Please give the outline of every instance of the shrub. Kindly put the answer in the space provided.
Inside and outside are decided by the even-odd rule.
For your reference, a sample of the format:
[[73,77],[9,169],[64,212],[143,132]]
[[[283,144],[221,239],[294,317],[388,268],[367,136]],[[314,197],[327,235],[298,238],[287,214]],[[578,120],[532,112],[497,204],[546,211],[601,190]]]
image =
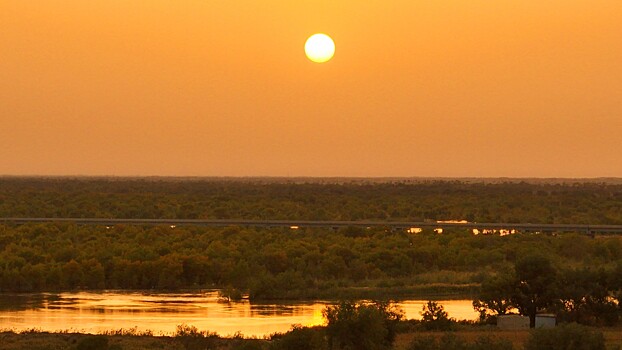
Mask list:
[[590,329],[590,328],[576,324],[569,324],[550,329],[539,329],[533,330],[525,346],[525,350],[606,350],[603,333],[599,331]]
[[230,286],[226,288],[219,291],[218,294],[219,300],[221,300],[227,302],[237,302],[243,299],[243,295],[241,291],[237,289]]
[[433,301],[428,301],[423,307],[421,313],[422,319],[421,323],[424,328],[428,330],[451,330],[453,320],[449,318],[447,313],[444,309],[443,306]]
[[196,326],[193,326],[185,324],[180,324],[182,325],[177,325],[176,330],[174,337],[202,337],[204,336],[203,332],[199,331]]
[[186,350],[198,350],[211,349],[216,347],[219,337],[214,333],[210,333],[206,331],[199,331],[196,326],[191,326],[184,324],[178,325],[174,337],[180,341]]
[[424,337],[418,337],[413,340],[409,345],[407,349],[410,350],[438,350],[439,348],[438,343],[435,337],[431,336],[426,336]]
[[299,325],[294,325],[290,331],[284,334],[272,335],[273,346],[271,347],[276,350],[317,350],[326,349],[327,345],[324,338],[324,332],[318,328],[303,327]]
[[105,336],[87,336],[82,338],[77,342],[76,347],[77,350],[108,350],[108,338]]
[[265,349],[264,345],[264,341],[256,339],[238,339],[234,344],[232,348],[232,350],[261,350]]
[[512,350],[513,346],[510,341],[503,339],[496,339],[485,336],[479,338],[473,343],[468,343],[462,338],[458,337],[451,333],[445,333],[440,339],[440,340],[432,336],[428,336],[414,339],[409,345],[407,349],[410,350]]
[[390,348],[395,339],[397,326],[403,315],[401,310],[395,308],[389,303],[378,302],[366,304],[362,303],[343,302],[338,305],[328,307],[322,312],[328,323],[326,329],[329,349],[358,350],[367,350],[386,349]]
[[470,350],[512,350],[513,346],[512,342],[506,339],[496,339],[486,336],[482,336],[477,339],[474,344],[469,347]]

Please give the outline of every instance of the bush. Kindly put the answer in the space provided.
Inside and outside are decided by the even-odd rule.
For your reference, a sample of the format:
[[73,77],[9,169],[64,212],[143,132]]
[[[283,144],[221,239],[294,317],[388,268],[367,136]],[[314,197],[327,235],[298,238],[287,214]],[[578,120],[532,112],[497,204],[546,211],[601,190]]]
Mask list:
[[264,341],[256,339],[238,339],[234,344],[232,348],[232,350],[261,350],[265,349],[264,345]]
[[216,333],[212,333],[205,331],[199,331],[196,326],[191,326],[184,324],[177,326],[176,332],[174,335],[175,338],[180,341],[186,350],[198,350],[211,349],[216,347],[219,338]]
[[395,339],[397,326],[403,315],[402,311],[394,307],[389,303],[385,303],[379,302],[367,304],[361,303],[343,302],[338,305],[328,307],[322,312],[328,323],[326,329],[329,349],[358,350],[367,350],[386,349],[390,348]]
[[426,305],[425,304],[421,313],[422,317],[421,323],[424,328],[428,330],[444,330],[442,331],[450,330],[452,327],[453,320],[449,318],[447,313],[444,309],[443,306],[433,301],[428,301]]
[[439,348],[438,342],[435,337],[431,336],[426,336],[424,337],[419,337],[414,339],[409,345],[407,349],[410,350],[438,350]]
[[470,350],[512,350],[513,346],[512,342],[506,339],[496,339],[486,336],[482,336],[477,339],[474,344],[469,347]]
[[76,349],[79,350],[108,350],[108,338],[105,336],[87,336],[82,338],[77,342]]
[[243,296],[242,292],[238,289],[228,286],[218,292],[218,299],[227,302],[238,302],[242,300]]
[[324,333],[322,329],[316,328],[303,327],[299,325],[294,325],[290,331],[284,334],[277,334],[272,336],[272,349],[279,350],[317,350],[326,349],[327,345],[324,338]]
[[537,329],[532,331],[528,340],[525,346],[525,350],[606,350],[603,333],[599,331],[590,329],[590,328],[576,324],[568,324],[550,329]]
[[473,343],[468,343],[462,338],[458,337],[451,333],[445,333],[440,339],[440,340],[432,336],[423,337],[414,339],[409,345],[407,349],[410,350],[512,350],[513,346],[510,341],[503,339],[496,339],[485,336],[479,338]]

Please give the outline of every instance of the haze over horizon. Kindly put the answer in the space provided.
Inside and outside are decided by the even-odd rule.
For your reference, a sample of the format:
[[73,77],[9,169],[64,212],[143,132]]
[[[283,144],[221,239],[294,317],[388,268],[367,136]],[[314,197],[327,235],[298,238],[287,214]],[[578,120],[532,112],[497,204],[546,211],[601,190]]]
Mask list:
[[[280,0],[252,1],[93,0],[29,1],[1,0],[0,13],[0,175],[227,176],[358,177],[494,177],[573,178],[622,177],[622,2],[614,0],[492,1],[437,0],[303,1]],[[306,59],[303,45],[311,33],[328,33],[337,44],[334,59],[321,65]]]

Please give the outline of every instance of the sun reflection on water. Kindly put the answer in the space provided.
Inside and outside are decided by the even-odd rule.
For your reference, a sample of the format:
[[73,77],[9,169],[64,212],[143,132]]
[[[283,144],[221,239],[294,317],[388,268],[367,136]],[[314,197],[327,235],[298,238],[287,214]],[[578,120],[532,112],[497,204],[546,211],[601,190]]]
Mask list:
[[[3,329],[23,330],[35,328],[45,331],[73,330],[88,333],[100,333],[114,330],[135,328],[139,331],[151,330],[155,335],[168,335],[175,332],[177,325],[184,324],[195,326],[199,329],[217,333],[224,336],[240,332],[246,336],[262,337],[277,332],[286,332],[294,324],[312,326],[324,324],[322,311],[330,302],[252,303],[247,300],[234,303],[219,302],[217,290],[201,293],[181,293],[173,294],[151,293],[128,293],[112,292],[92,293],[82,292],[78,293],[8,294],[0,295],[0,324]],[[472,308],[470,300],[439,301],[451,316],[460,319],[476,319],[477,315]],[[420,318],[420,312],[425,300],[411,300],[399,303],[407,318]]]

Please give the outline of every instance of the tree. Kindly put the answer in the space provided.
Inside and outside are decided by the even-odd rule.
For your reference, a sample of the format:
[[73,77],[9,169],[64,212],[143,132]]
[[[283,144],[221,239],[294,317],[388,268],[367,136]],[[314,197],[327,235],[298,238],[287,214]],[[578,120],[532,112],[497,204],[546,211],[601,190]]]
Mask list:
[[560,298],[561,303],[564,308],[561,314],[562,320],[575,322],[588,325],[606,325],[611,326],[618,322],[619,314],[618,304],[611,297],[611,293],[616,288],[611,285],[611,273],[602,270],[595,270],[585,268],[581,269],[566,270],[561,273]]
[[63,287],[69,289],[78,287],[83,278],[83,273],[82,268],[80,264],[74,260],[72,260],[63,265],[62,270],[61,282]]
[[521,314],[529,316],[531,329],[535,327],[535,319],[538,311],[550,307],[560,299],[560,291],[557,285],[557,273],[549,258],[543,255],[533,253],[519,258],[515,264],[513,272],[506,272],[483,282],[480,294],[477,299],[473,302],[474,308],[480,312],[480,317],[485,319],[489,310],[499,315],[505,314],[513,308],[517,308]]
[[81,285],[93,289],[103,289],[105,286],[105,272],[104,268],[98,260],[94,259],[89,259],[81,262],[82,266],[83,273],[82,278]]
[[535,328],[535,320],[538,310],[551,306],[556,299],[557,290],[556,286],[556,271],[549,258],[538,254],[532,254],[519,258],[515,263],[516,284],[514,292],[511,298],[511,302],[516,306],[521,314],[529,316],[530,320],[530,328]]
[[480,321],[486,321],[491,315],[487,312],[490,310],[496,315],[505,315],[514,307],[512,303],[511,299],[516,283],[516,277],[514,273],[510,272],[502,273],[483,281],[478,297],[473,302],[474,309],[480,313]]
[[403,316],[402,311],[396,308],[390,303],[380,302],[364,304],[366,303],[341,302],[340,304],[328,307],[322,312],[327,322],[326,333],[327,333],[329,349],[356,350],[376,350],[389,349],[395,339],[397,325]]
[[426,329],[431,330],[450,330],[452,321],[448,316],[447,312],[445,311],[443,306],[433,301],[428,301],[423,307],[421,313],[422,319],[422,323]]

